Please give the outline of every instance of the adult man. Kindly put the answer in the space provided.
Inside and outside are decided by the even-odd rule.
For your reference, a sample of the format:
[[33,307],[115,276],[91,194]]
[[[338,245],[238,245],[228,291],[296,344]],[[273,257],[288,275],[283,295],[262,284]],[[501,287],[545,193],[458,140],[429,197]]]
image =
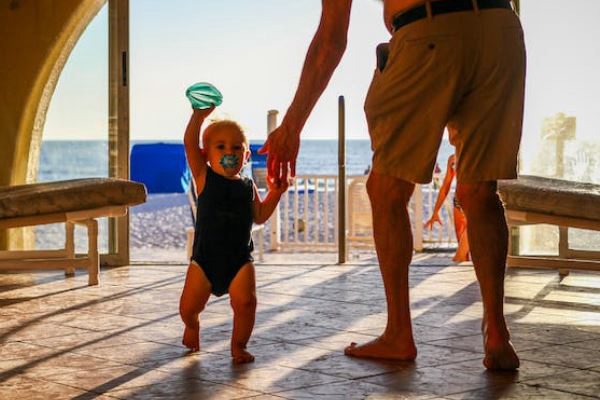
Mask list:
[[[389,56],[381,57],[365,102],[365,109],[373,151],[373,165],[367,185],[373,212],[374,237],[386,294],[388,317],[387,326],[379,338],[363,345],[351,344],[344,352],[351,356],[413,360],[417,354],[412,333],[408,291],[408,268],[412,255],[413,243],[407,206],[415,184],[430,182],[444,128],[448,126],[457,156],[457,195],[469,222],[468,234],[472,257],[483,300],[484,365],[490,369],[517,369],[520,363],[511,343],[503,312],[505,261],[507,250],[507,229],[502,205],[496,192],[496,180],[516,178],[516,162],[521,132],[524,93],[525,53],[521,26],[508,0],[384,0],[384,22],[392,37],[389,44]],[[269,137],[263,149],[268,152],[268,171],[272,179],[284,179],[289,172],[294,175],[302,128],[345,51],[352,0],[323,0],[321,20],[308,51],[296,95],[281,124]]]

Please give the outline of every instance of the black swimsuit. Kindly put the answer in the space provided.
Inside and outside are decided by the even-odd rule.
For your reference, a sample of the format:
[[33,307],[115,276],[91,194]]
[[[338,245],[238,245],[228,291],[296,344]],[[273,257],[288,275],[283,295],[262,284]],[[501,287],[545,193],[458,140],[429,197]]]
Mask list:
[[219,297],[227,292],[230,284],[242,266],[253,260],[251,253],[253,249],[251,233],[253,219],[252,214],[252,205],[254,198],[254,192],[252,180],[246,177],[236,180],[228,179],[216,173],[208,166],[204,188],[197,200],[197,215],[193,248],[191,260],[201,267],[212,286],[212,293]]

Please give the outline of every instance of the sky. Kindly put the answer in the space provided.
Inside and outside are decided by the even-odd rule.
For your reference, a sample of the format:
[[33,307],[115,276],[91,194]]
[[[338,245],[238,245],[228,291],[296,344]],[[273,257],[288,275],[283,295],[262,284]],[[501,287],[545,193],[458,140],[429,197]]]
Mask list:
[[[267,111],[272,109],[280,110],[280,119],[292,100],[298,81],[306,52],[320,18],[320,0],[223,0],[219,1],[177,0],[131,0],[130,5],[131,139],[181,139],[190,114],[190,106],[184,90],[194,82],[205,81],[214,84],[224,95],[223,104],[214,112],[215,116],[235,119],[244,127],[250,139],[261,140],[266,138]],[[47,116],[44,138],[71,139],[105,139],[107,128],[107,13],[104,8],[88,28],[73,51],[60,79]],[[368,139],[362,106],[375,65],[375,45],[390,38],[382,22],[382,4],[376,0],[357,0],[353,8],[348,48],[339,67],[305,127],[304,138],[333,138],[337,136],[337,97],[344,94],[346,100],[348,136],[356,138]]]
[[[184,93],[187,86],[199,81],[211,82],[224,94],[224,102],[215,112],[216,116],[235,119],[244,127],[251,140],[265,140],[267,110],[278,109],[281,117],[291,101],[297,85],[305,54],[320,17],[320,0],[130,0],[131,136],[133,140],[180,140],[191,111]],[[600,25],[596,22],[600,11],[600,0],[571,0],[566,7],[564,0],[521,0],[521,12],[525,33],[528,56],[527,87],[523,147],[535,146],[539,140],[542,118],[561,112],[577,117],[577,140],[594,140],[600,136],[600,81],[596,71],[600,70]],[[59,81],[47,115],[44,139],[106,139],[108,126],[107,117],[107,11],[105,7],[87,28],[70,56]],[[337,137],[337,97],[345,95],[347,134],[349,138],[368,139],[362,104],[375,67],[375,45],[390,38],[382,22],[382,3],[376,0],[355,0],[351,18],[348,47],[340,65],[306,125],[303,134],[303,139],[327,139]]]
[[527,48],[527,68],[524,131],[522,147],[527,150],[536,146],[540,140],[542,119],[560,112],[576,117],[576,139],[580,141],[600,141],[600,78],[598,74],[600,70],[600,24],[596,21],[600,13],[600,1],[596,0],[521,0],[521,13]]

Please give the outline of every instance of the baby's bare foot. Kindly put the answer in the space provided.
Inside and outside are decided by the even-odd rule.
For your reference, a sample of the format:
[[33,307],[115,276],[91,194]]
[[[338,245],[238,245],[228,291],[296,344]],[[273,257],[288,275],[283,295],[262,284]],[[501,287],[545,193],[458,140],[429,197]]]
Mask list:
[[253,362],[255,358],[254,357],[253,355],[243,348],[240,348],[236,349],[232,349],[232,355],[233,363],[236,364],[240,364],[249,363]]
[[405,343],[393,343],[380,336],[380,337],[362,345],[358,345],[354,342],[349,346],[345,348],[344,353],[349,356],[363,358],[370,358],[387,359],[405,361],[414,361],[417,355],[417,351],[413,342]]
[[193,352],[199,351],[200,346],[199,345],[199,324],[197,329],[191,329],[186,326],[184,332],[183,337],[182,344],[187,347]]

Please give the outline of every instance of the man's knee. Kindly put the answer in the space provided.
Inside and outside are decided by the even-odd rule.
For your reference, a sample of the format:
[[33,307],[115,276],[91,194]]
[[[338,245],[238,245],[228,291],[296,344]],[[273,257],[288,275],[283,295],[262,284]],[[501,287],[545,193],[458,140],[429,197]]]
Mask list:
[[379,174],[372,171],[369,176],[366,185],[367,192],[372,205],[375,206],[387,206],[385,205],[396,207],[409,205],[408,204],[414,190],[414,184],[401,179]]
[[466,213],[489,209],[491,207],[503,207],[499,196],[497,192],[497,181],[485,181],[487,182],[471,183],[457,183],[456,195],[462,207]]

